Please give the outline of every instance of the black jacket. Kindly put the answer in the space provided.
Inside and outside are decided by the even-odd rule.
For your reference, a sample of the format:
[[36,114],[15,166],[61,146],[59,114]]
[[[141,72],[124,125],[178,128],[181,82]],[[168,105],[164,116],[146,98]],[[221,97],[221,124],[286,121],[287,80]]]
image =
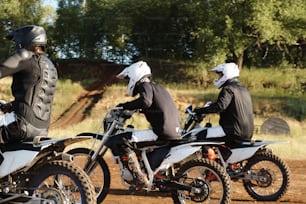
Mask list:
[[138,109],[142,109],[142,111],[151,125],[154,132],[161,140],[175,140],[181,138],[178,131],[180,127],[180,116],[178,111],[172,98],[168,92],[165,88],[155,83],[151,82],[140,82],[135,88],[135,93],[140,95],[138,98],[132,101],[120,104],[124,109],[133,110]]
[[251,139],[253,133],[254,127],[253,109],[251,97],[247,89],[240,84],[236,79],[232,80],[228,80],[223,86],[216,102],[212,103],[209,107],[201,108],[200,112],[205,113],[220,113],[220,118],[219,123],[230,140],[233,140],[237,142],[241,141],[243,139]]

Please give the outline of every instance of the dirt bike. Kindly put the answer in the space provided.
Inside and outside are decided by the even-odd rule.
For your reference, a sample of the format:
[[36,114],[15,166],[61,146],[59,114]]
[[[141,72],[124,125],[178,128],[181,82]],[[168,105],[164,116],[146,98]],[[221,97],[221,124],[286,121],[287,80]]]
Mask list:
[[[230,202],[230,178],[222,167],[217,163],[204,158],[196,158],[188,159],[193,155],[201,155],[206,142],[190,142],[187,140],[176,140],[178,141],[158,142],[160,141],[140,142],[134,143],[127,141],[137,157],[143,172],[147,177],[149,182],[149,186],[138,186],[138,190],[153,191],[157,191],[170,193],[174,203],[220,203],[225,204]],[[81,148],[72,149],[68,153],[73,155],[75,162],[79,161],[82,166],[91,178],[96,189],[98,203],[102,203],[109,191],[110,183],[110,172],[104,158],[106,153],[109,148],[105,145],[110,138],[127,133],[136,134],[143,134],[144,137],[153,130],[134,130],[132,125],[125,126],[126,120],[132,117],[135,111],[127,111],[117,107],[111,109],[106,115],[97,133],[82,133],[77,136],[91,136],[97,144],[95,149]],[[135,184],[136,180],[132,169],[124,160],[124,156],[114,156],[115,163],[119,165],[120,173],[123,185],[129,188]],[[99,133],[104,126],[104,135]],[[213,142],[216,146],[221,143]],[[162,151],[166,147],[168,151]],[[162,157],[159,152],[162,152]],[[157,158],[155,153],[158,153]]]
[[[281,143],[281,141],[272,141],[251,140],[245,141],[239,146],[232,148],[225,149],[226,147],[221,149],[217,146],[212,146],[218,158],[215,160],[225,168],[233,181],[242,180],[246,192],[253,198],[259,201],[275,201],[281,198],[287,191],[290,181],[289,169],[284,161],[273,153],[272,150],[266,147],[271,144]],[[186,118],[184,127],[182,131],[183,138],[193,138],[193,140],[201,141],[201,131],[211,127],[211,123],[207,123],[204,127],[200,125],[206,115],[204,114],[199,115],[192,111],[192,107],[191,105],[186,108],[185,113],[189,115]]]
[[[87,137],[55,139],[37,136],[30,142],[26,142],[10,144],[4,144],[0,145],[0,203],[17,203],[74,204],[78,203],[87,204],[96,204],[96,196],[94,188],[90,181],[90,179],[82,169],[72,163],[72,156],[64,153],[64,149],[71,144],[90,139]],[[9,125],[14,125],[16,121],[16,116],[13,112],[2,114],[1,122],[3,126],[1,128],[5,129]]]

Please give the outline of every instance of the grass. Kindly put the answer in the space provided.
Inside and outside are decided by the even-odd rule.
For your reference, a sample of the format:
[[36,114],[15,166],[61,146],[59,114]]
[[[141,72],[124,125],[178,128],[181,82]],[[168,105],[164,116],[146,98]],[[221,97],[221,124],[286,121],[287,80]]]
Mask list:
[[67,104],[68,105],[77,100],[78,96],[84,91],[84,89],[80,84],[80,83],[73,82],[71,79],[60,79],[57,84],[52,110],[52,116],[56,117],[60,115],[63,111],[63,110],[67,108]]

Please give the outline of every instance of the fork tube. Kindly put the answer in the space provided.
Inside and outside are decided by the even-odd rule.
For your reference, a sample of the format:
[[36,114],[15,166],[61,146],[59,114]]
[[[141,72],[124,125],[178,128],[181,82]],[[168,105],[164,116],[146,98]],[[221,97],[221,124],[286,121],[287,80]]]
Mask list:
[[94,152],[90,159],[87,163],[85,167],[85,171],[87,172],[91,171],[91,170],[94,166],[98,157],[101,156],[103,156],[106,152],[108,148],[105,145],[105,144],[110,136],[111,136],[111,134],[115,128],[117,124],[117,121],[113,121],[113,122],[111,126],[108,131],[104,134],[102,139],[98,147]]

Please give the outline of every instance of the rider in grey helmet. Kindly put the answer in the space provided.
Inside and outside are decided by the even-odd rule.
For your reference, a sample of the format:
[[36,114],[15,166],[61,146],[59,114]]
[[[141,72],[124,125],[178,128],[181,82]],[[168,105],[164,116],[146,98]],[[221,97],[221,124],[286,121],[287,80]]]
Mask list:
[[51,107],[58,77],[56,68],[46,55],[47,39],[46,33],[43,27],[35,25],[26,25],[8,34],[7,39],[15,42],[16,48],[15,53],[3,62],[0,65],[0,78],[8,76],[12,76],[13,82],[12,80],[11,90],[14,100],[9,103],[0,102],[0,107],[3,113],[0,117],[0,143],[11,143],[29,140],[36,136],[47,136],[50,122]]

